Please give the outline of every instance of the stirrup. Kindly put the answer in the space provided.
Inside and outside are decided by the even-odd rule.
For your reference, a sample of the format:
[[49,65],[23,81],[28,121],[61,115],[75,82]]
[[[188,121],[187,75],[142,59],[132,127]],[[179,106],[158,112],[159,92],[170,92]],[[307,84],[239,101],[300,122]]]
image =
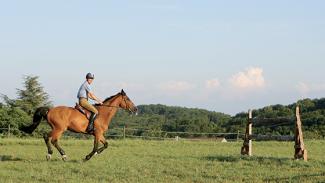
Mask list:
[[87,130],[86,131],[87,134],[94,134],[96,129],[94,127],[93,129]]
[[95,131],[94,121],[91,125],[91,122],[89,122],[89,123],[86,130],[87,133],[91,133]]

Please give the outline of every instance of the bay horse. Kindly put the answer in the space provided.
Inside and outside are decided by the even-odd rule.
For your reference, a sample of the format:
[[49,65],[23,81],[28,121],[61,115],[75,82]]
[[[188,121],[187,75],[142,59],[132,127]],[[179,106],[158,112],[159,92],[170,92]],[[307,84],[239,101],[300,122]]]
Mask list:
[[[36,110],[33,117],[33,124],[20,128],[21,131],[31,134],[37,127],[40,123],[42,119],[46,119],[52,130],[52,131],[47,134],[44,134],[43,138],[44,138],[48,151],[46,158],[48,160],[50,160],[53,153],[51,142],[61,155],[63,161],[67,161],[67,157],[64,151],[59,145],[58,141],[64,131],[68,130],[73,132],[86,134],[86,129],[88,125],[89,121],[86,116],[76,109],[71,107],[60,106],[53,108],[41,107]],[[102,153],[107,147],[108,149],[108,144],[104,136],[104,134],[108,129],[110,123],[112,119],[120,107],[121,108],[129,111],[132,113],[137,113],[137,108],[134,104],[129,98],[123,90],[117,94],[106,99],[103,103],[103,105],[96,104],[95,107],[98,109],[99,113],[95,121],[94,126],[95,130],[93,134],[89,134],[94,136],[94,146],[92,152],[86,156],[85,161],[90,160],[93,155]],[[99,142],[103,144],[103,147],[99,148]]]

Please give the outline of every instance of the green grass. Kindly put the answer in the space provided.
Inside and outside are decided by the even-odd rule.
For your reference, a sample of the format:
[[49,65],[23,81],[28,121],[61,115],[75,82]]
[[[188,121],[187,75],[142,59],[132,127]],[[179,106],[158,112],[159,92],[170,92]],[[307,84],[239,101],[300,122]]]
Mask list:
[[69,157],[67,162],[62,161],[56,150],[52,160],[48,162],[45,158],[46,148],[42,139],[0,139],[0,182],[116,182],[120,183],[127,182],[146,182],[150,183],[157,182],[272,182],[325,182],[325,141],[305,141],[309,157],[309,162],[293,160],[293,142],[253,142],[253,157],[243,157],[239,155],[242,142],[227,143],[213,142],[156,141],[134,140],[113,140],[109,142],[109,148],[100,155],[96,156],[88,162],[81,160],[92,150],[92,140],[64,140],[60,142]]

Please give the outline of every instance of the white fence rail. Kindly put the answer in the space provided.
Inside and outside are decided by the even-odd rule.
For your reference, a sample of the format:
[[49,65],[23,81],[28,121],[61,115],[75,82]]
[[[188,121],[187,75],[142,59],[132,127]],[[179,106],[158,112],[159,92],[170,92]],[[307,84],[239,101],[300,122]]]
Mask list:
[[[227,138],[227,141],[237,141],[244,135],[238,132],[236,133],[201,133],[179,132],[173,132],[157,130],[144,129],[130,128],[122,127],[124,128],[115,128],[109,129],[105,136],[109,138],[124,138],[122,139],[129,138],[145,139],[156,140],[191,140],[195,141],[195,140],[199,141],[204,140],[224,140],[222,139],[228,136],[230,136],[233,138]],[[12,136],[14,130],[18,130],[16,128],[12,128],[9,124],[7,128],[0,128],[0,133],[4,137],[8,137]],[[134,135],[138,133],[139,135]],[[186,136],[188,137],[183,137]]]
[[11,132],[13,129],[12,130],[10,123],[7,128],[0,128],[0,129],[2,132],[6,132],[6,134],[8,138],[11,136]]
[[[237,133],[202,133],[180,132],[176,132],[162,131],[158,130],[158,131],[146,129],[123,128],[112,128],[114,129],[110,129],[106,135],[106,137],[112,137],[135,138],[158,139],[168,140],[172,140],[176,138],[180,139],[197,140],[204,140],[211,139],[209,140],[226,138],[227,141],[237,141],[240,139],[244,138],[245,134],[238,131]],[[266,141],[270,140],[281,141],[293,141],[294,137],[290,135],[282,135],[262,134],[252,134],[252,138],[257,141]],[[142,135],[130,135],[129,131],[130,132],[148,132],[148,134]],[[112,134],[112,131],[118,132],[114,135]],[[181,137],[184,136],[184,135],[189,137]]]
[[[156,140],[189,140],[193,141],[212,140],[217,140],[221,141],[224,137],[228,141],[236,141],[241,140],[244,136],[244,134],[239,132],[235,133],[202,133],[180,132],[174,132],[157,130],[147,129],[129,128],[124,127],[120,128],[114,128],[110,129],[106,132],[105,137],[110,138],[124,138],[122,139],[129,138],[141,139]],[[252,139],[259,141],[271,140],[282,141],[292,141],[294,136],[278,135],[252,134]],[[9,125],[7,128],[0,128],[0,136],[5,137],[9,137],[13,136],[13,132],[17,129]],[[73,135],[67,135],[70,136],[75,136]],[[78,138],[77,134],[75,137]]]
[[[221,140],[226,137],[228,137],[226,141],[235,141],[239,140],[241,136],[243,136],[244,135],[238,132],[236,133],[202,133],[180,132],[173,132],[157,130],[147,129],[127,128],[123,127],[125,128],[115,128],[111,129],[107,132],[105,136],[108,137],[134,138],[148,139],[161,140],[217,140],[217,139]],[[138,133],[137,132],[141,134],[142,135],[134,135]],[[233,136],[230,139],[229,136]]]

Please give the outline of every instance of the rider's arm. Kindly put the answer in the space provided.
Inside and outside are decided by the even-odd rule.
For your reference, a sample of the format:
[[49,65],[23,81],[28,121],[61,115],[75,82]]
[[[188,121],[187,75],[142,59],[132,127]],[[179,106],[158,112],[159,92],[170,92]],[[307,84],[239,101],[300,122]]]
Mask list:
[[93,100],[97,101],[99,104],[103,104],[101,100],[92,93],[90,91],[88,94],[88,97],[92,99]]

